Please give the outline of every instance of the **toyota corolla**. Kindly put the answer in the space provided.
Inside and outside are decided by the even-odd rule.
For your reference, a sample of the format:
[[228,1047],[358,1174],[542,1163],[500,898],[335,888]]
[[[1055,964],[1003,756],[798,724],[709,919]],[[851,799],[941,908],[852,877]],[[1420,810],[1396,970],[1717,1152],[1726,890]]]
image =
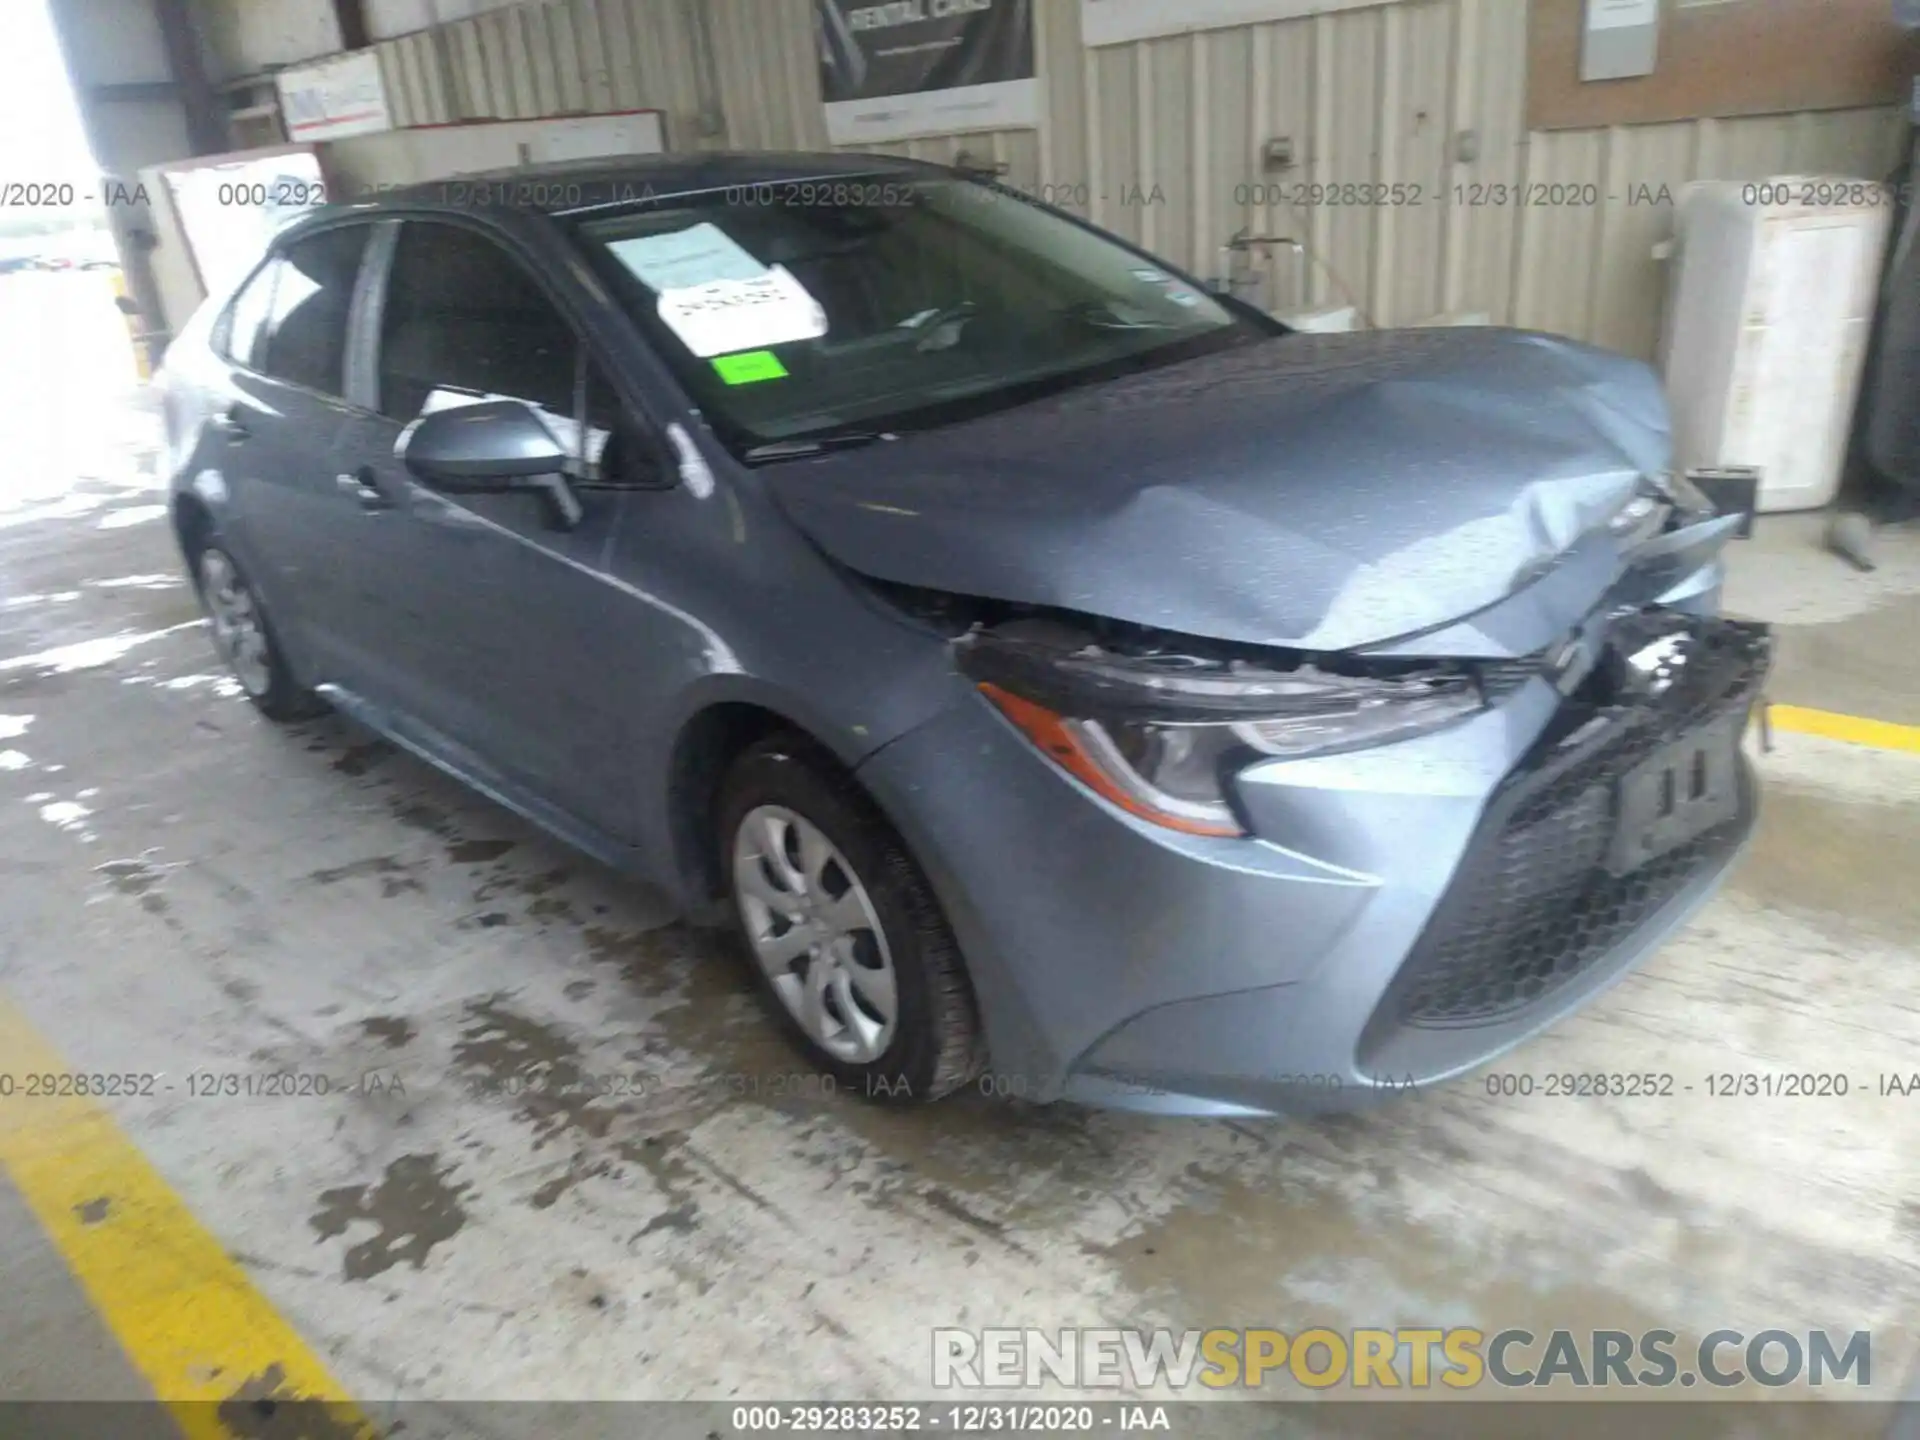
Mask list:
[[1765,630],[1717,617],[1722,547],[1741,525],[1672,472],[1660,387],[1646,366],[1562,339],[1492,327],[1304,335],[1085,223],[977,176],[879,156],[675,156],[427,185],[304,218],[178,336],[164,374],[173,521],[217,644],[257,708],[277,721],[338,709],[736,934],[774,1016],[816,1064],[862,1093],[935,1098],[991,1070],[996,1090],[1170,1112],[1254,1114],[1353,1104],[1455,1076],[1510,1047],[1618,979],[1712,893],[1755,821],[1754,782],[1739,745],[1769,660]]

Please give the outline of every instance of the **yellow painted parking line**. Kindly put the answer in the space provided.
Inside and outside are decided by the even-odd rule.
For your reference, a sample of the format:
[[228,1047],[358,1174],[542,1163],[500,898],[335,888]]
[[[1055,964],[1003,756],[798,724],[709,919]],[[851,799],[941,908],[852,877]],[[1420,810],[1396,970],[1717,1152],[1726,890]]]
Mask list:
[[1777,729],[1826,737],[1868,747],[1920,753],[1920,726],[1907,725],[1786,704],[1769,704],[1768,715],[1771,725]]
[[286,1408],[313,1421],[298,1431],[351,1440],[376,1433],[333,1376],[120,1130],[97,1100],[71,1092],[81,1087],[55,1051],[5,998],[0,996],[0,1168],[21,1194],[103,1321],[188,1440],[230,1440],[234,1435],[259,1433],[267,1415]]

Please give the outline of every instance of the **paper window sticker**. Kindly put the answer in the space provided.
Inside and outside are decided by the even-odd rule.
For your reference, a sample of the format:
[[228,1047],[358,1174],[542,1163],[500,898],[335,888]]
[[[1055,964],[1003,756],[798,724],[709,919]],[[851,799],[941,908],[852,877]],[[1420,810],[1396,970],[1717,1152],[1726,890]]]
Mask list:
[[657,302],[660,319],[695,356],[703,359],[825,336],[829,327],[825,311],[803,285],[781,266],[775,265],[756,278],[723,280],[664,291]]
[[612,241],[607,247],[627,270],[657,294],[722,281],[748,280],[764,275],[768,269],[714,224],[704,221],[682,230]]

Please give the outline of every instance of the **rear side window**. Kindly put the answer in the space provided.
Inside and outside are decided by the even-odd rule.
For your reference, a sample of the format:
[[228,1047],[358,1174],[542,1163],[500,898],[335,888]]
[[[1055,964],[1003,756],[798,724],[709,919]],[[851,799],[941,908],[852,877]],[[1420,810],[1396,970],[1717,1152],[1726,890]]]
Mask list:
[[260,366],[263,339],[271,312],[275,278],[280,262],[275,258],[263,266],[238,294],[228,312],[225,324],[225,340],[220,348],[229,359],[245,367],[256,369]]
[[402,227],[387,287],[380,344],[380,408],[389,417],[406,423],[419,416],[433,391],[449,389],[522,400],[569,421],[576,412],[575,391],[580,342],[569,322],[520,264],[486,236],[458,226],[417,220]]
[[255,368],[275,377],[335,396],[344,392],[343,372],[348,321],[357,274],[370,231],[365,225],[323,231],[289,246],[276,265],[270,314],[262,347],[256,347]]

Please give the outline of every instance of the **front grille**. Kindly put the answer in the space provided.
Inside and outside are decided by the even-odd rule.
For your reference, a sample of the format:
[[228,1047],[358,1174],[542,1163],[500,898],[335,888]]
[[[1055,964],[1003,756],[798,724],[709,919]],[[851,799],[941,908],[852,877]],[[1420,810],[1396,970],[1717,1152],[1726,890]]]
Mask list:
[[[1545,737],[1491,800],[1449,889],[1367,1028],[1370,1043],[1401,1027],[1433,1029],[1494,1023],[1527,1007],[1576,977],[1681,891],[1691,877],[1737,845],[1751,805],[1744,793],[1737,811],[1712,828],[1620,875],[1607,864],[1616,826],[1618,781],[1666,744],[1721,724],[1737,733],[1760,689],[1771,647],[1765,627],[1654,610],[1623,617],[1608,627],[1602,659]],[[1625,660],[1666,635],[1688,636],[1685,662],[1661,671],[1669,686],[1659,695]]]

